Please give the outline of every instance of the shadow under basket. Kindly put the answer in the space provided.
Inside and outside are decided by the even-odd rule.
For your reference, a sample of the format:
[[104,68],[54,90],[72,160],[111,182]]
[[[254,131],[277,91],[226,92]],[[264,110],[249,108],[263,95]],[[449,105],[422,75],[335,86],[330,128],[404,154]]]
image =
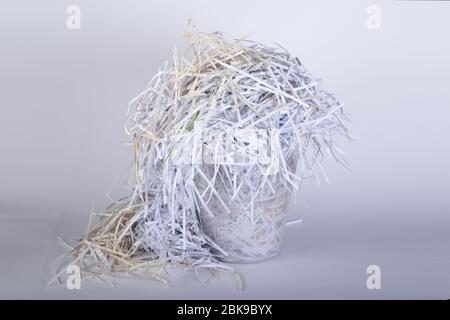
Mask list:
[[[203,231],[210,237],[221,250],[213,248],[212,252],[218,255],[223,262],[236,263],[252,263],[270,259],[280,254],[286,219],[286,210],[291,198],[291,192],[282,184],[279,175],[270,176],[270,187],[268,183],[258,194],[252,202],[250,201],[254,194],[249,187],[244,186],[240,188],[239,193],[232,198],[226,190],[223,180],[216,179],[214,186],[221,196],[222,202],[212,195],[207,203],[209,210],[200,210],[200,218]],[[252,179],[268,179],[262,175],[255,175]],[[207,188],[207,183],[202,186],[200,182],[200,187]],[[244,173],[238,175],[243,180]],[[227,206],[228,210],[223,206],[222,201]],[[236,170],[246,170],[241,168]]]

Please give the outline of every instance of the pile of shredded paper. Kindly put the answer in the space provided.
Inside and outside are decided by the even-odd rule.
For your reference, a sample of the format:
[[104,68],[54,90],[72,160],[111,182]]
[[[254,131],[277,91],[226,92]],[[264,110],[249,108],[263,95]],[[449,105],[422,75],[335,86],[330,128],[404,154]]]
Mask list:
[[79,265],[86,274],[115,274],[119,272],[144,272],[162,281],[166,281],[159,271],[172,264],[196,271],[234,271],[225,261],[253,261],[274,255],[279,248],[287,201],[298,188],[303,180],[310,177],[326,177],[319,162],[326,154],[346,165],[342,152],[333,141],[336,136],[350,137],[342,105],[333,96],[322,89],[319,81],[311,76],[298,59],[279,46],[269,47],[253,41],[230,39],[219,33],[196,33],[187,35],[190,42],[189,58],[180,58],[174,55],[173,65],[166,64],[152,79],[145,90],[130,102],[126,130],[132,140],[134,148],[133,182],[131,194],[99,214],[101,220],[70,250],[75,259],[70,263]]

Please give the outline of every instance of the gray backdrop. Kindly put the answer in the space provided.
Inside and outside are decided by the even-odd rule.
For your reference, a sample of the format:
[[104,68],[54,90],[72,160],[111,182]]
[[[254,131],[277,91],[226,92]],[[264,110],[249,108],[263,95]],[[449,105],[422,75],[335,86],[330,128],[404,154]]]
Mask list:
[[[199,1],[86,1],[24,1],[1,1],[0,25],[0,298],[361,298],[450,298],[450,176],[448,166],[450,159],[450,41],[450,2],[358,0],[324,1]],[[351,172],[328,160],[325,164],[331,183],[318,186],[312,181],[305,183],[289,213],[291,218],[303,218],[303,224],[288,227],[282,254],[272,261],[235,267],[243,276],[246,290],[238,291],[232,278],[224,275],[204,286],[191,279],[193,275],[181,276],[170,289],[151,281],[119,280],[115,288],[93,281],[83,282],[81,290],[68,290],[64,285],[50,289],[44,285],[51,277],[52,261],[64,251],[55,244],[58,235],[72,242],[85,231],[92,206],[98,211],[108,205],[107,190],[114,199],[127,193],[124,188],[132,154],[123,127],[127,102],[140,92],[165,60],[170,60],[175,42],[186,31],[188,18],[193,18],[199,31],[223,31],[237,37],[248,35],[253,39],[268,43],[276,41],[297,55],[305,66],[344,102],[353,122],[353,130],[360,140],[342,144],[352,168]],[[377,264],[381,269],[381,290],[367,290],[366,267]],[[66,7],[73,3],[81,8],[81,30],[68,30]],[[374,4],[381,9],[381,29],[373,30],[367,28],[367,7]]]

